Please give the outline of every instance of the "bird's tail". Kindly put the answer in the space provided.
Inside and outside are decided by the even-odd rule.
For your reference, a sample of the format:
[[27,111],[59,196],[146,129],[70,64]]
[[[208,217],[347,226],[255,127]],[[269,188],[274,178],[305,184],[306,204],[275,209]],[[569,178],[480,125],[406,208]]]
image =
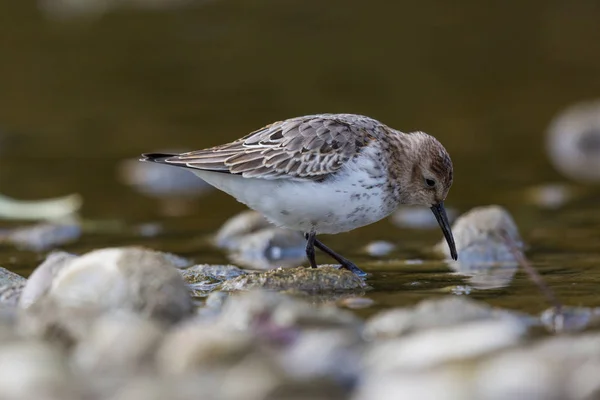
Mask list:
[[141,155],[140,161],[147,162],[151,162],[164,164],[168,162],[167,160],[172,157],[176,156],[176,154],[162,153],[146,153]]

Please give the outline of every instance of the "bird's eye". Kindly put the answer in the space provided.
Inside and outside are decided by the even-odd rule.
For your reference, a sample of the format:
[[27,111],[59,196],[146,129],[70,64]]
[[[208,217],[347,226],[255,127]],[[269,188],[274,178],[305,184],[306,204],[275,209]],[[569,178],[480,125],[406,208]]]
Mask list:
[[425,179],[425,182],[428,187],[434,187],[436,183],[435,180],[431,179]]

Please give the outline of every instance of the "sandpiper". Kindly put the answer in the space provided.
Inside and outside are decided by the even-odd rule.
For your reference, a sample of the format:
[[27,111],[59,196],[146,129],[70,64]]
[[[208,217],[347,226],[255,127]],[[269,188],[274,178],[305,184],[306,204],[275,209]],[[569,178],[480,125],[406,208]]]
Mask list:
[[311,266],[316,269],[315,246],[329,255],[346,268],[359,275],[366,275],[355,264],[333,251],[316,238],[316,234],[334,234],[347,231],[376,222],[388,216],[401,204],[427,205],[433,211],[448,244],[452,258],[457,259],[456,248],[444,207],[444,202],[453,180],[453,166],[448,153],[438,140],[423,132],[404,133],[393,129],[370,117],[352,114],[321,114],[297,117],[273,123],[233,142],[206,149],[179,154],[148,153],[142,155],[141,161],[155,162],[187,168],[208,183],[225,192],[263,215],[275,225],[304,233],[307,240],[306,253]]

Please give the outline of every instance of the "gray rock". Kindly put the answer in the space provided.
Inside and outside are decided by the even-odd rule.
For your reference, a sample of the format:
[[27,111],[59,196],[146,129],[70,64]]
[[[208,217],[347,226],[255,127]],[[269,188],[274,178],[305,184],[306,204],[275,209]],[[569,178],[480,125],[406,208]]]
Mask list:
[[219,247],[231,250],[237,249],[243,241],[246,235],[250,234],[266,228],[271,228],[274,226],[269,222],[258,212],[251,210],[247,210],[236,215],[227,220],[216,234],[215,239],[215,244]]
[[169,323],[177,322],[192,314],[192,300],[185,283],[176,269],[165,254],[141,248],[130,247],[95,250],[73,260],[60,270],[52,283],[48,296],[56,305],[66,307],[95,308],[104,311],[126,310]]
[[291,290],[312,293],[337,292],[359,290],[363,289],[367,286],[364,280],[347,270],[334,267],[333,266],[323,265],[316,269],[303,267],[291,268],[280,268],[260,273],[244,275],[225,282],[221,285],[221,290],[226,291],[246,290],[258,288],[281,291]]
[[398,399],[417,400],[480,400],[471,396],[470,382],[466,379],[464,370],[456,368],[441,368],[436,370],[414,372],[414,371],[400,373],[396,371],[385,373],[371,374],[367,375],[363,382],[354,393],[350,400]]
[[594,101],[577,103],[560,112],[551,122],[547,130],[546,145],[549,158],[555,168],[567,178],[580,182],[600,182],[600,101]]
[[338,308],[332,305],[315,306],[304,300],[292,296],[274,292],[259,290],[232,294],[224,304],[218,323],[229,329],[254,331],[260,337],[286,340],[295,337],[298,329],[307,327],[314,328],[319,327],[323,328],[342,327],[349,329],[357,329],[362,326],[362,322],[352,313]]
[[54,279],[60,270],[64,268],[68,263],[77,258],[77,256],[61,251],[57,251],[49,254],[43,263],[36,268],[29,277],[21,295],[19,306],[22,308],[27,308],[47,293],[51,286]]
[[33,340],[24,340],[0,344],[0,398],[10,400],[24,399],[63,400],[76,399],[80,398],[80,391],[77,385],[77,381],[70,371],[65,357],[56,349],[47,344]]
[[432,368],[453,361],[463,361],[473,359],[518,344],[527,332],[526,326],[516,319],[470,321],[457,325],[425,330],[397,338],[377,342],[370,348],[366,357],[366,367],[374,374],[384,373],[389,371],[402,370],[408,371]]
[[0,305],[10,307],[17,307],[18,303],[26,283],[20,282],[16,283],[0,285]]
[[179,375],[214,367],[232,365],[238,362],[253,351],[252,336],[247,333],[239,332],[211,324],[207,324],[191,321],[177,327],[166,336],[157,353],[156,360],[158,369],[165,374]]
[[99,379],[105,375],[125,377],[133,372],[148,370],[152,363],[157,346],[163,336],[163,328],[153,320],[145,319],[136,314],[119,312],[102,315],[94,321],[90,328],[90,332],[82,340],[77,343],[72,355],[72,362],[78,371],[85,372],[91,378]]
[[563,306],[559,311],[555,308],[550,308],[546,310],[539,316],[542,323],[550,332],[559,333],[577,332],[591,327],[600,325],[600,308],[576,307],[567,307]]
[[216,283],[235,278],[242,275],[246,274],[246,272],[239,268],[233,265],[218,265],[201,264],[180,270],[180,273],[184,280],[190,285],[202,285]]
[[330,378],[346,387],[353,387],[358,381],[363,371],[362,355],[364,343],[358,331],[343,329],[311,329],[301,333],[290,345],[279,353],[279,362],[288,375],[300,381],[307,381],[324,378]]
[[495,400],[518,397],[549,400],[585,400],[598,398],[600,391],[600,336],[596,333],[573,337],[568,336],[549,338],[537,344],[512,350],[483,361],[477,366],[477,398]]
[[[136,159],[122,161],[119,166],[118,173],[120,180],[124,183],[131,186],[141,193],[150,196],[162,198],[175,197],[194,198],[205,194],[213,190],[213,187],[191,172],[180,168],[176,168],[154,163],[144,163]],[[180,153],[185,152],[180,149],[173,151],[166,151],[167,153],[172,152]]]
[[525,328],[534,323],[535,319],[524,315],[493,308],[484,303],[475,301],[465,297],[449,296],[438,299],[422,301],[412,308],[396,308],[383,311],[370,318],[366,323],[365,334],[368,338],[387,338],[400,336],[429,329],[455,326],[469,322],[492,321],[513,321]]
[[3,285],[17,283],[24,283],[28,280],[27,279],[13,272],[2,267],[0,267],[0,285]]
[[18,228],[9,231],[0,236],[0,241],[11,244],[19,248],[34,251],[44,251],[52,249],[62,245],[74,242],[81,236],[81,227],[75,223],[40,223],[40,224]]
[[230,258],[234,262],[249,268],[261,270],[266,270],[281,267],[289,267],[296,266],[302,263],[306,260],[306,241],[301,233],[275,227],[269,227],[243,236],[236,248],[230,252]]

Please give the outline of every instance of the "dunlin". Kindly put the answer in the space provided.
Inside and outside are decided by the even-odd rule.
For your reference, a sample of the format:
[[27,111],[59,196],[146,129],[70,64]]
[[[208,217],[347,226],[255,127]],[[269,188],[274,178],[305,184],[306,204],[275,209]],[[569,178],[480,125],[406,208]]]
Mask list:
[[438,140],[424,132],[402,133],[366,116],[350,114],[319,114],[299,117],[273,123],[233,142],[207,149],[180,154],[144,154],[140,160],[185,167],[207,182],[261,213],[269,220],[280,227],[303,232],[307,240],[306,253],[312,267],[316,269],[315,246],[329,255],[346,268],[360,275],[365,275],[355,264],[333,251],[316,238],[316,234],[334,234],[347,231],[376,222],[388,216],[401,204],[427,205],[431,208],[443,232],[453,258],[457,258],[454,241],[443,204],[453,180],[453,166],[448,153]]

